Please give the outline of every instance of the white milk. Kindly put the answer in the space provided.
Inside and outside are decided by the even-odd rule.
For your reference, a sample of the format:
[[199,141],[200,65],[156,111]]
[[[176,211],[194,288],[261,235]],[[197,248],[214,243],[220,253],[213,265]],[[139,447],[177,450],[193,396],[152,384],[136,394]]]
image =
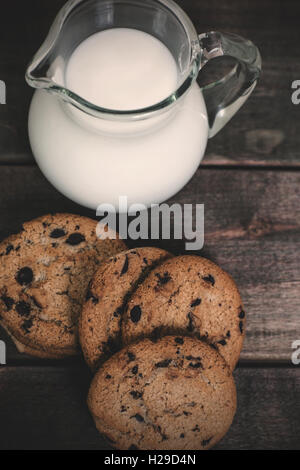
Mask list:
[[[128,204],[137,203],[150,204],[163,202],[180,190],[194,174],[204,154],[208,133],[207,113],[200,87],[195,83],[188,92],[168,111],[146,120],[124,122],[99,119],[89,116],[45,91],[36,91],[31,105],[29,123],[29,134],[33,151],[40,168],[55,187],[69,198],[85,206],[95,209],[99,204],[108,203],[118,206],[119,196],[128,196]],[[154,104],[167,97],[176,90],[178,79],[177,67],[172,55],[162,43],[150,35],[136,30],[122,29],[112,29],[92,35],[78,47],[70,58],[65,75],[66,87],[96,105],[121,110],[136,109]]]
[[153,36],[138,30],[123,28],[116,28],[103,31],[93,35],[80,44],[70,58],[66,73],[66,84],[68,88],[92,103],[109,109],[124,110],[140,109],[157,103],[169,96],[172,92],[176,90],[178,77],[176,62],[166,46]]

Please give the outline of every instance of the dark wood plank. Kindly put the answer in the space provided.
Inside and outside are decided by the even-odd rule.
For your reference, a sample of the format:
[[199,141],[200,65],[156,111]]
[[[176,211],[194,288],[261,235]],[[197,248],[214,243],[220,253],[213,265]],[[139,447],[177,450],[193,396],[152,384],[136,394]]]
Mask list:
[[[293,105],[291,101],[291,82],[300,78],[300,66],[298,58],[298,47],[300,36],[298,25],[300,6],[298,0],[290,0],[284,3],[280,0],[248,0],[241,2],[237,0],[231,0],[203,2],[199,0],[177,0],[194,22],[198,33],[213,30],[231,31],[252,39],[259,47],[263,56],[264,72],[258,87],[249,101],[232,121],[221,133],[209,142],[204,165],[252,165],[299,166],[300,158],[300,135],[298,131],[299,106]],[[32,0],[12,0],[3,6],[0,22],[0,78],[7,83],[7,105],[0,106],[0,163],[34,163],[27,136],[27,117],[32,91],[25,83],[24,75],[27,64],[43,40],[56,13],[65,2],[61,0],[42,1]]]
[[0,17],[0,79],[6,83],[7,93],[7,105],[0,105],[0,162],[20,163],[33,161],[27,135],[27,118],[32,91],[25,81],[25,72],[27,65],[41,44],[59,8],[64,4],[64,0],[51,0],[51,2],[34,0],[13,0],[4,4]]
[[[97,432],[86,406],[86,397],[91,377],[83,365],[79,367],[43,368],[39,367],[29,368],[0,368],[0,421],[1,425],[0,438],[0,449],[110,449],[108,445]],[[244,368],[237,370],[235,374],[238,393],[238,410],[229,434],[218,444],[217,449],[300,449],[300,405],[299,401],[300,385],[300,369],[251,369]]]
[[[248,316],[247,335],[242,355],[242,361],[283,361],[290,363],[292,342],[300,338],[299,318],[300,258],[300,218],[299,199],[300,173],[284,171],[256,171],[210,170],[202,168],[185,188],[169,202],[184,204],[205,203],[205,242],[204,249],[198,253],[218,263],[234,277],[240,288]],[[1,194],[0,205],[0,239],[18,230],[24,221],[49,212],[61,212],[66,211],[94,216],[94,212],[83,209],[62,196],[50,185],[36,167],[2,167],[0,179]],[[130,242],[129,246],[150,244],[160,246],[177,253],[183,253],[185,247],[183,241],[171,240],[170,241]],[[8,361],[15,361],[19,357],[12,346],[9,350]]]
[[228,434],[218,445],[218,449],[251,450],[277,450],[300,449],[300,436],[299,432],[300,416],[299,396],[300,378],[300,368],[296,369],[238,369],[235,374],[238,396],[238,411],[233,424]]
[[299,115],[299,106],[292,105],[291,98],[291,83],[300,76],[299,67],[296,60],[300,34],[296,24],[300,6],[299,2],[289,0],[288,2],[265,0],[246,1],[232,0],[219,2],[215,0],[206,3],[190,0],[179,2],[194,21],[197,31],[201,32],[212,30],[229,31],[251,39],[260,49],[263,61],[263,73],[257,88],[250,99],[228,125],[213,139],[209,142],[206,157],[202,164],[213,165],[268,165],[281,166],[288,165],[299,166],[299,135],[297,123]]

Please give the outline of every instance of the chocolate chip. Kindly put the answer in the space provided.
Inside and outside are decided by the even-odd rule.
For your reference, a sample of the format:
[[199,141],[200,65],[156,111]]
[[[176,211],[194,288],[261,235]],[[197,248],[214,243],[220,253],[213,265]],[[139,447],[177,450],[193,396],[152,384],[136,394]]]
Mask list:
[[31,328],[33,325],[33,320],[31,319],[27,319],[29,320],[25,320],[22,325],[22,329],[26,332],[24,333],[29,333]]
[[162,327],[156,327],[151,333],[149,337],[149,338],[153,343],[157,343],[157,341],[161,338],[162,332]]
[[127,254],[125,260],[121,273],[120,272],[120,276],[122,276],[127,273],[129,267],[129,263],[128,256]]
[[29,316],[31,309],[30,305],[24,301],[21,301],[16,304],[16,310],[20,316]]
[[92,291],[90,286],[89,285],[86,295],[86,301],[92,300],[92,303],[96,305],[99,301],[98,297],[95,296]]
[[106,342],[102,343],[103,352],[105,355],[109,355],[109,356],[113,354],[119,350],[119,347],[118,340],[110,336]]
[[123,413],[127,411],[127,409],[123,404],[121,407],[121,413]]
[[169,366],[172,361],[172,359],[166,359],[162,361],[155,364],[155,367],[158,368],[165,368]]
[[242,310],[241,310],[238,316],[239,316],[240,319],[244,319],[245,317],[245,312]]
[[113,377],[109,374],[107,374],[106,377],[107,380],[109,380]]
[[206,440],[202,440],[201,445],[203,446],[201,447],[206,447],[211,441],[213,437],[211,437]]
[[74,233],[70,235],[66,241],[66,243],[72,246],[75,246],[80,244],[85,241],[85,236],[79,233]]
[[32,282],[33,278],[33,273],[32,269],[28,267],[23,267],[25,268],[20,269],[17,274],[16,277],[17,282],[21,285],[28,285]]
[[181,287],[177,287],[179,288],[175,290],[171,295],[168,301],[168,304],[171,305],[172,303],[173,298],[178,295],[181,289]]
[[141,310],[140,306],[137,305],[132,308],[130,313],[131,321],[134,323],[138,323],[140,319],[142,314],[142,310]]
[[201,304],[201,300],[202,299],[198,298],[196,299],[193,301],[192,301],[190,306],[192,307],[190,308],[193,308]]
[[131,362],[135,360],[136,358],[136,356],[132,353],[130,351],[126,354],[128,355],[129,362]]
[[231,337],[231,333],[229,329],[226,334],[227,338],[230,338]]
[[185,436],[184,432],[183,434],[182,432],[180,435],[180,438],[184,438]]
[[139,414],[136,414],[130,418],[134,418],[139,422],[144,422],[144,418]]
[[135,391],[130,391],[130,395],[135,399],[137,400],[137,399],[141,398],[143,394],[141,392]]
[[204,368],[203,367],[201,362],[193,363],[192,362],[189,364],[189,368],[190,367],[194,369]]
[[133,367],[131,371],[133,375],[136,375],[138,372],[138,365],[137,365]]
[[1,299],[4,303],[8,311],[11,310],[12,307],[14,303],[14,300],[10,297],[3,295],[1,298]]
[[240,321],[239,324],[239,328],[242,335],[243,333],[243,321]]
[[8,245],[6,249],[6,250],[5,254],[8,255],[14,248],[14,246],[12,245]]
[[215,280],[213,276],[211,275],[207,275],[209,276],[203,277],[203,280],[213,285],[212,286],[216,285],[215,284]]
[[197,356],[199,357],[195,357],[191,355],[187,356],[186,355],[186,359],[190,361],[201,361],[201,357]]
[[56,239],[63,237],[67,234],[66,233],[63,229],[55,229],[51,232],[50,236],[51,238]]
[[122,307],[118,307],[115,311],[113,315],[115,318],[119,318],[122,314],[123,313],[123,309]]
[[192,429],[193,432],[199,432],[200,430],[198,425],[196,425],[195,428]]
[[184,339],[181,337],[176,337],[175,339],[175,343],[178,344],[183,345],[184,343]]
[[226,346],[227,343],[225,339],[221,339],[223,340],[218,341],[218,345],[219,344],[223,346]]
[[171,279],[171,277],[169,273],[167,272],[165,272],[162,277],[160,273],[155,274],[158,279],[158,281],[157,285],[161,285],[160,286],[167,284]]
[[188,313],[187,317],[189,321],[188,323],[187,330],[190,332],[194,331],[194,327],[195,329],[193,322],[193,316],[191,312],[189,313]]
[[145,263],[147,266],[148,262],[147,258],[143,258],[144,265]]

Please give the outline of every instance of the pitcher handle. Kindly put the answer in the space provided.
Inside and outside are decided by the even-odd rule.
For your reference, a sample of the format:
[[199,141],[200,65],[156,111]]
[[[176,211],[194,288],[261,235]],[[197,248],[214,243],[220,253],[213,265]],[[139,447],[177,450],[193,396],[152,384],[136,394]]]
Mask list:
[[[201,68],[210,60],[220,56],[229,56],[236,59],[237,63],[233,70],[222,79],[203,87],[202,90],[206,104],[209,121],[209,139],[217,134],[228,122],[246,101],[254,89],[256,85],[261,72],[261,57],[258,49],[252,42],[234,34],[215,32],[210,32],[199,35],[199,41],[202,52],[202,57]],[[206,70],[200,70],[199,76],[204,75]]]

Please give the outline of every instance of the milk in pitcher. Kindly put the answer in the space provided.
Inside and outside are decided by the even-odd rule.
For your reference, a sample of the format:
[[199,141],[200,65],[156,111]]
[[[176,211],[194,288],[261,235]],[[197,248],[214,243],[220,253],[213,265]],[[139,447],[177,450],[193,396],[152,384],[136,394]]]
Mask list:
[[[182,188],[194,174],[204,153],[208,135],[207,112],[200,88],[195,82],[175,106],[156,117],[140,121],[107,121],[89,116],[43,91],[37,91],[32,102],[29,125],[31,143],[39,165],[52,183],[64,194],[82,205],[95,209],[99,205],[105,203],[113,204],[118,209],[119,196],[127,196],[128,204],[141,203],[148,205],[166,200]],[[113,28],[93,34],[82,42],[73,52],[66,67],[64,83],[67,89],[94,105],[111,110],[140,110],[158,103],[173,95],[180,84],[177,65],[171,53],[163,43],[150,34],[138,30],[126,28]],[[47,117],[47,124],[41,117],[41,109]]]

